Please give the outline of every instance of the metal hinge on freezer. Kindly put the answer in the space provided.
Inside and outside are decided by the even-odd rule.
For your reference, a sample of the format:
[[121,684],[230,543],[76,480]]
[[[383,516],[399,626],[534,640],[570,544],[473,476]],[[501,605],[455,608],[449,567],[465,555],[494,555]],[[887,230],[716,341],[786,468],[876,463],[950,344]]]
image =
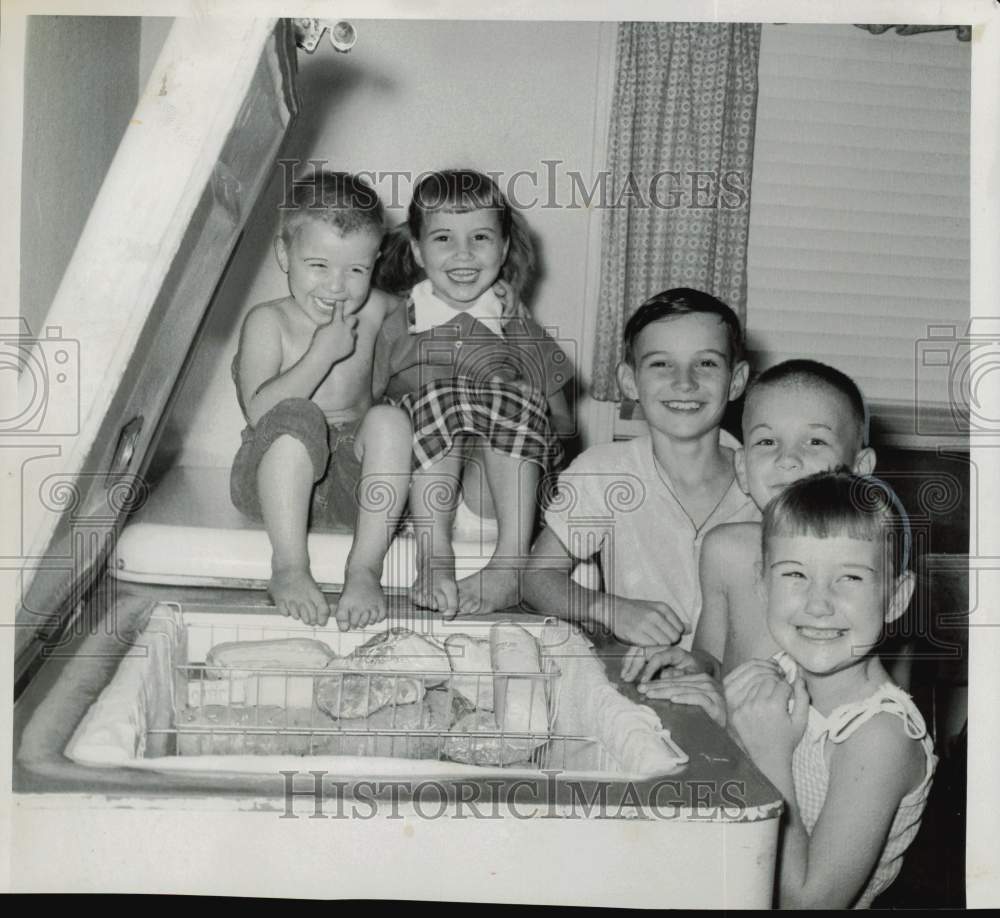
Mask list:
[[337,52],[346,53],[352,49],[357,40],[357,31],[351,23],[343,20],[339,21],[302,18],[293,19],[297,46],[310,54],[314,52],[318,45],[324,32],[329,31],[328,37],[331,44]]

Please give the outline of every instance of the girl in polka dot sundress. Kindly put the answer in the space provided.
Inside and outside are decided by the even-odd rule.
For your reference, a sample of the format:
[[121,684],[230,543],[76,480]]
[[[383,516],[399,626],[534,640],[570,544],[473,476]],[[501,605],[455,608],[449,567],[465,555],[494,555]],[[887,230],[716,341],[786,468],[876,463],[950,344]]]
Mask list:
[[909,696],[893,683],[875,651],[885,625],[904,613],[914,590],[914,576],[907,568],[909,534],[906,516],[892,491],[881,481],[840,472],[824,472],[796,482],[768,505],[763,518],[763,574],[769,629],[783,651],[770,660],[751,660],[729,674],[724,685],[731,728],[757,766],[783,795],[787,807],[779,855],[778,904],[782,907],[866,907],[898,875],[904,854],[918,831],[937,758],[922,718]]

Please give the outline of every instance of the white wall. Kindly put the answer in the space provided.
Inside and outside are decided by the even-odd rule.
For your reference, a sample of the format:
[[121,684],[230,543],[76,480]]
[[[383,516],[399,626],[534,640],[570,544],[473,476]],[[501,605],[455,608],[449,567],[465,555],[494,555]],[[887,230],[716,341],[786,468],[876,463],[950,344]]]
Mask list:
[[[540,205],[551,195],[542,159],[559,160],[556,200],[570,202],[568,171],[577,169],[589,183],[604,162],[594,163],[595,135],[600,149],[607,119],[597,103],[609,75],[606,23],[444,22],[358,21],[359,41],[349,55],[337,55],[325,41],[312,56],[299,53],[302,111],[283,155],[328,160],[331,168],[371,172],[420,171],[463,164],[486,171],[538,170]],[[216,298],[205,333],[164,438],[163,447],[185,464],[228,465],[238,445],[242,423],[229,370],[243,316],[252,305],[288,292],[270,249],[279,185],[277,174],[253,217]],[[579,350],[584,333],[584,304],[587,288],[590,210],[537,207],[527,210],[529,224],[538,237],[544,273],[531,306],[542,324],[558,327],[561,336]],[[398,223],[409,200],[410,183],[400,180],[399,205],[389,217]],[[522,198],[532,198],[530,182],[521,179],[516,188]],[[391,203],[391,180],[377,185],[385,203]],[[591,355],[582,353],[576,358],[580,369],[587,371]]]
[[45,317],[138,98],[136,79],[139,57],[139,19],[132,17],[63,16],[31,16],[28,20],[25,45],[23,143],[22,155],[20,301],[22,314],[35,334],[41,334]]

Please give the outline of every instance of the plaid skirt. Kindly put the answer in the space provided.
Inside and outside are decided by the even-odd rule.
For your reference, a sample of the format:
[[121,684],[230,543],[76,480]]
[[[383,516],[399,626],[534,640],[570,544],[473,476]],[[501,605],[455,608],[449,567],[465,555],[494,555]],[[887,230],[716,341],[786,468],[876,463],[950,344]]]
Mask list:
[[533,390],[526,393],[514,385],[499,381],[479,382],[463,377],[432,380],[413,393],[407,393],[396,403],[409,413],[413,427],[414,468],[427,469],[451,451],[456,435],[469,434],[481,436],[493,450],[540,464],[543,473],[557,469],[564,451],[549,422],[547,402],[541,392]]

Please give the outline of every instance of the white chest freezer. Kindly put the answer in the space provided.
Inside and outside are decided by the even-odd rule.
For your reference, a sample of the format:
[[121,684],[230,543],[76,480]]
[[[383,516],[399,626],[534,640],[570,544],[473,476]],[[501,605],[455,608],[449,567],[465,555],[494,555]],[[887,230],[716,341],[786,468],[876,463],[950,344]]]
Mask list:
[[[34,533],[24,570],[17,616],[11,883],[15,889],[505,901],[602,905],[767,907],[771,900],[781,798],[726,734],[695,709],[642,700],[618,679],[623,646],[523,612],[446,622],[392,596],[390,620],[360,633],[307,627],[276,615],[261,587],[268,543],[261,529],[227,518],[211,475],[174,469],[165,477],[149,473],[159,433],[217,285],[297,109],[293,28],[285,21],[179,20],[169,38],[109,173],[48,318],[66,340],[81,341],[78,424],[60,423],[48,443],[59,450],[57,473],[25,464],[23,490],[43,495],[37,508],[23,508],[22,531]],[[333,682],[361,678],[365,694],[390,684],[391,703],[359,720],[318,710],[319,687],[331,685],[326,670],[241,669],[220,679],[210,663],[212,648],[227,642],[307,639],[343,659],[380,633],[414,633],[440,648],[458,634],[486,639],[496,621],[519,621],[539,646],[540,670],[501,679],[479,672],[474,690],[521,683],[542,712],[523,729],[477,727],[454,729],[463,683],[443,670],[422,676],[417,701],[397,694],[407,672],[347,673]],[[405,543],[393,548],[403,567],[387,566],[387,584],[405,587]],[[319,578],[336,589],[337,560]]]

